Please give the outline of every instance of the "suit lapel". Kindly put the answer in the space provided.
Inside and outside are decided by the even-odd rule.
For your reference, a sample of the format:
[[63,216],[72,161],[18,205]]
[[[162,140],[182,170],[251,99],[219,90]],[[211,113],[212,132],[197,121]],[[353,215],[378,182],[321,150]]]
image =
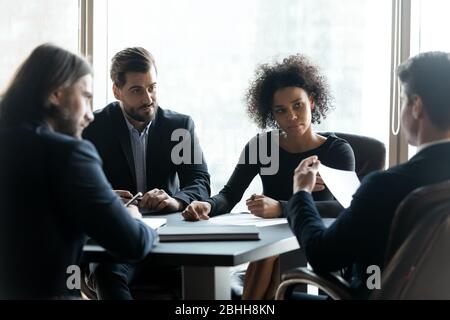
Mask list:
[[136,178],[133,154],[131,144],[128,128],[125,121],[123,114],[120,107],[118,103],[114,107],[111,114],[112,116],[112,121],[114,128],[114,133],[115,131],[120,142],[121,147],[126,159],[126,161],[130,170],[133,182],[136,187]]
[[157,155],[161,153],[163,143],[161,134],[160,130],[161,122],[163,111],[159,106],[157,112],[157,113],[149,128],[147,144],[146,155],[146,169],[147,187],[152,189],[153,184],[151,183],[152,179],[152,165],[154,164],[152,161],[153,155]]

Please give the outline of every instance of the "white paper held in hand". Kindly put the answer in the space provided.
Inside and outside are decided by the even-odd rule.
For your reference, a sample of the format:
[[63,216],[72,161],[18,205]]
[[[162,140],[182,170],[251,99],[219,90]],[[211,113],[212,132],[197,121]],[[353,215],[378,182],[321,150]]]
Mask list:
[[353,195],[360,186],[360,182],[355,172],[353,171],[347,171],[335,169],[326,166],[320,163],[318,171],[324,182],[327,187],[336,199],[344,208],[349,208]]

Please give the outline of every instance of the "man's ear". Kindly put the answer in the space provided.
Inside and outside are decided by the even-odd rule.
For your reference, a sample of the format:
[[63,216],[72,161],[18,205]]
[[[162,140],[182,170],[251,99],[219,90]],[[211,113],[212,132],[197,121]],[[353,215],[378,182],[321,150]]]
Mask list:
[[59,106],[61,105],[62,93],[60,89],[58,89],[51,93],[48,99],[49,105],[52,106]]
[[315,102],[313,98],[310,98],[311,110],[314,110],[315,108]]
[[114,97],[118,100],[122,100],[121,97],[121,91],[119,87],[115,84],[113,82],[113,88],[112,86]]
[[412,115],[415,120],[419,120],[419,119],[423,118],[424,115],[423,102],[421,97],[417,95],[414,95],[413,100],[414,98],[412,109]]

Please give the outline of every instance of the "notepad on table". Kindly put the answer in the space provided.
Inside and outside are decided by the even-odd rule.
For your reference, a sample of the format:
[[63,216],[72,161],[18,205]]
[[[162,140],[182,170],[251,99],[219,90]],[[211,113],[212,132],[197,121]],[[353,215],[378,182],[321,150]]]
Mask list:
[[166,218],[157,218],[143,217],[142,220],[143,222],[155,230],[166,224],[167,220]]
[[225,240],[259,240],[259,230],[254,226],[245,226],[223,225],[218,226],[202,225],[200,226],[167,226],[163,227],[158,230],[159,238],[160,242],[177,241],[202,241]]

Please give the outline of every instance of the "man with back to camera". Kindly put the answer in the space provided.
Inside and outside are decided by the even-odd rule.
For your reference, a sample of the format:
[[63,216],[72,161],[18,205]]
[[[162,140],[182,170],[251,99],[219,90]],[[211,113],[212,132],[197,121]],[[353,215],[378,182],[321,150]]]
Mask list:
[[[104,171],[112,186],[125,202],[140,191],[143,195],[138,204],[141,210],[155,212],[180,212],[194,200],[204,200],[210,196],[210,182],[206,163],[196,136],[192,119],[188,116],[161,108],[157,100],[157,73],[154,57],[145,49],[138,46],[121,50],[113,57],[110,74],[113,84],[113,93],[117,100],[95,113],[95,119],[85,131],[83,136],[95,145],[103,161]],[[98,297],[104,299],[132,299],[128,284],[146,267],[127,264],[101,264],[96,266],[93,273]],[[181,140],[172,134],[180,130],[186,133],[190,155],[190,161],[179,161],[173,158],[173,151]],[[157,269],[146,273],[156,272],[155,280],[175,277],[159,275],[162,270]]]
[[398,68],[398,76],[401,83],[401,97],[402,105],[401,120],[403,129],[409,144],[418,147],[417,154],[405,163],[391,168],[387,171],[370,174],[362,182],[360,187],[354,195],[350,207],[343,211],[332,225],[327,229],[321,220],[311,196],[311,190],[314,185],[320,159],[313,157],[303,160],[297,168],[294,177],[294,194],[288,204],[288,217],[289,223],[301,246],[305,251],[307,259],[314,270],[321,272],[332,272],[351,266],[352,275],[350,284],[360,298],[367,298],[370,293],[366,285],[367,267],[373,265],[379,266],[382,271],[391,223],[395,212],[401,201],[411,192],[417,188],[450,179],[450,58],[448,53],[440,52],[429,52],[420,54],[409,59]]

